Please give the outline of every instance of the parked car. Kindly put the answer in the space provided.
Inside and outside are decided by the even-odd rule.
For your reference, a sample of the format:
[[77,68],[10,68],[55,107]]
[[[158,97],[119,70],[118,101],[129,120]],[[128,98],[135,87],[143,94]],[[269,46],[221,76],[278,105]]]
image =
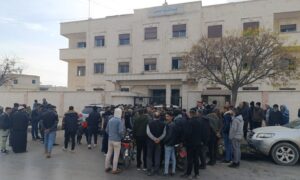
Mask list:
[[91,104],[86,106],[85,106],[83,110],[79,113],[79,119],[81,122],[86,121],[86,119],[93,110],[93,107],[96,106],[97,108],[97,112],[99,112],[101,116],[102,116],[102,115],[104,112],[104,108],[105,106],[101,104]]
[[258,128],[249,133],[248,138],[248,143],[251,147],[265,155],[269,156],[273,159],[276,164],[288,166],[294,165],[298,162],[299,158],[300,150],[300,118],[284,126],[274,126]]

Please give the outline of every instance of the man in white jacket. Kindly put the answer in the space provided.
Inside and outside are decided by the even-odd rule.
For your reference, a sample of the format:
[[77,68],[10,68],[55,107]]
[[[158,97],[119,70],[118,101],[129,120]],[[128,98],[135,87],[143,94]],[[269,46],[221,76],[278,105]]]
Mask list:
[[240,164],[241,156],[240,144],[243,137],[243,129],[244,123],[243,118],[239,110],[240,109],[234,109],[232,115],[233,113],[233,119],[230,127],[229,138],[232,142],[233,152],[233,160],[232,164],[229,165],[229,167],[234,168],[238,168]]

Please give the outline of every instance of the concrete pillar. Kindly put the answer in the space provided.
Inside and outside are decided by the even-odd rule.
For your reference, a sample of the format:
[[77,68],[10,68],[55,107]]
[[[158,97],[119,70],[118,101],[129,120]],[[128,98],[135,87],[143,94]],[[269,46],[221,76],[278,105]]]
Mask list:
[[181,93],[182,101],[182,105],[181,103],[182,108],[188,109],[188,88],[187,84],[183,83],[181,87]]
[[166,105],[169,106],[171,105],[171,85],[170,84],[166,84]]

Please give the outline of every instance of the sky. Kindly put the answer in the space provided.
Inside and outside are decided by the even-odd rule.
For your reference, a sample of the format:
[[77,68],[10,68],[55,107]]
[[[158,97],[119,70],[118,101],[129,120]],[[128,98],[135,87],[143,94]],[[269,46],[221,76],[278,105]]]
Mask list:
[[[19,64],[23,69],[23,74],[37,75],[41,77],[41,81],[42,85],[67,86],[67,63],[63,61],[59,60],[59,49],[67,48],[68,44],[68,39],[60,35],[60,22],[64,22],[84,19],[88,19],[89,0],[4,0],[0,0],[0,58],[6,57],[17,58]],[[112,15],[133,13],[134,9],[163,5],[164,0],[91,0],[91,18],[99,18]],[[203,5],[208,5],[231,2],[235,0],[202,0]],[[168,4],[172,4],[196,1],[197,0],[167,0]]]

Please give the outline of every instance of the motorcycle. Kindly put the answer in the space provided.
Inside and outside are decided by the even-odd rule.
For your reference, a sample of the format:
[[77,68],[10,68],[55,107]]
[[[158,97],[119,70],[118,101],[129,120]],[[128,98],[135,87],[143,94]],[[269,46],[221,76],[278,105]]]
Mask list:
[[121,155],[120,160],[121,160],[123,165],[125,169],[128,169],[130,166],[132,161],[134,161],[134,145],[132,131],[133,130],[127,129],[124,137],[121,142]]

